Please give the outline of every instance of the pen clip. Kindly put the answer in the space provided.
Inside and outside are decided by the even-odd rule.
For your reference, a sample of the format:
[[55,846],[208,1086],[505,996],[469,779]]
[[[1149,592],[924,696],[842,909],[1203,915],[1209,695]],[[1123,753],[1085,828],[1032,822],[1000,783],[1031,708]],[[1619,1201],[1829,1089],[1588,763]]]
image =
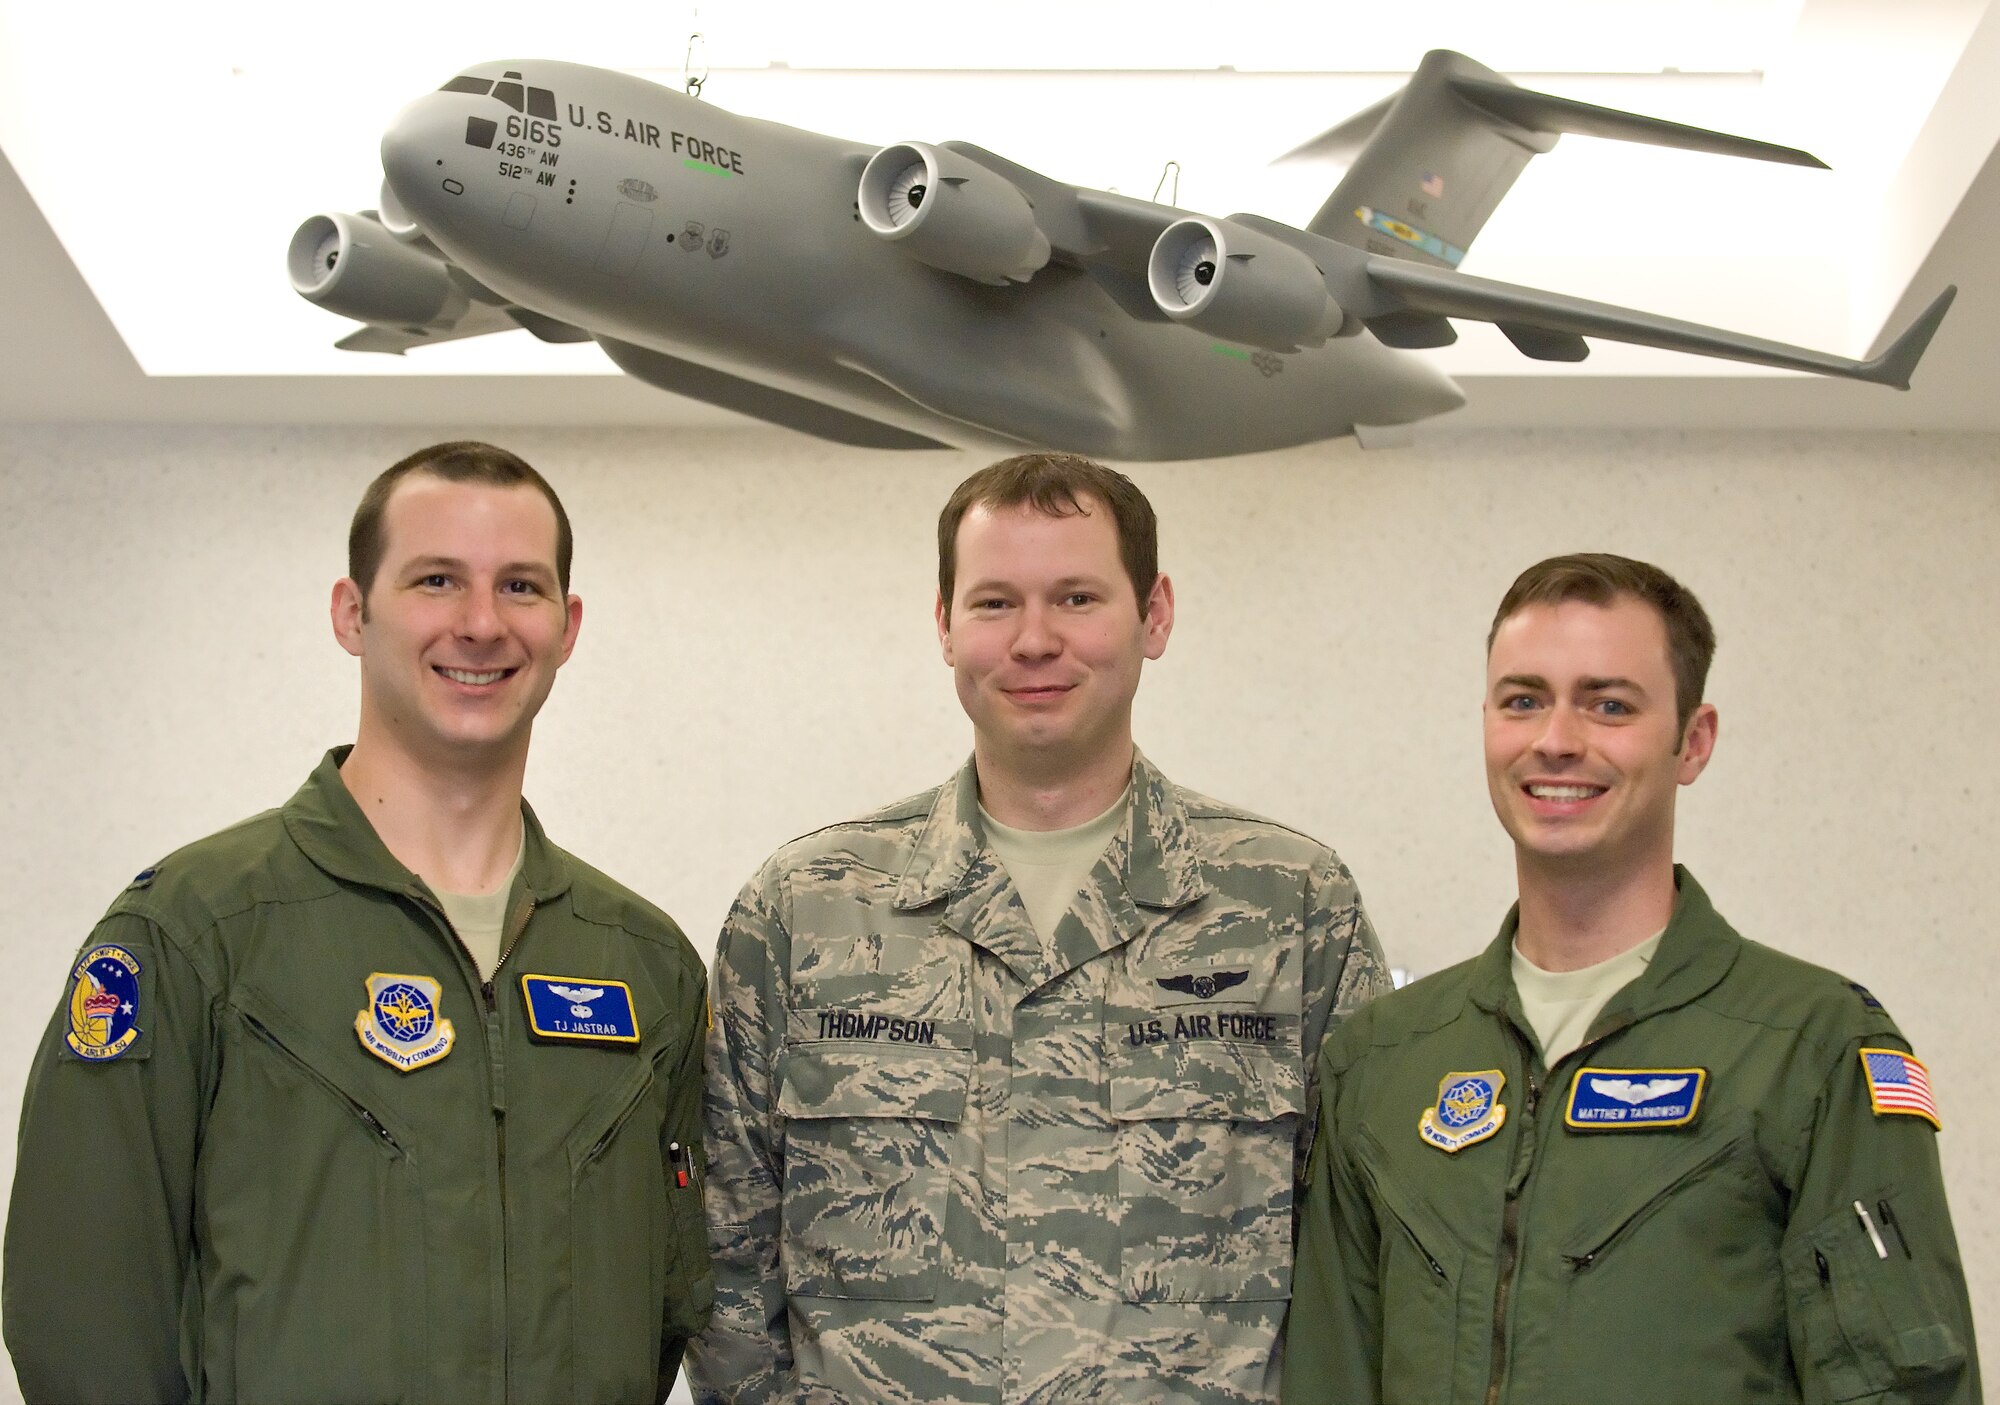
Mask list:
[[1856,1200],[1852,1205],[1866,1232],[1879,1259],[1888,1259],[1888,1251],[1868,1211],[1860,1200]]

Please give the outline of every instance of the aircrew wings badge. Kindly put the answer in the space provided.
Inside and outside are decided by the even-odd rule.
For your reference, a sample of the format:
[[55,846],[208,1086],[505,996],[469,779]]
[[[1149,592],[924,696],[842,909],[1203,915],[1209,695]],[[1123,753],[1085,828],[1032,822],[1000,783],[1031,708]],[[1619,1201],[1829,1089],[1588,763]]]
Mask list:
[[628,983],[609,979],[528,974],[520,978],[531,1032],[539,1039],[580,1041],[616,1045],[637,1045],[640,1041],[632,992]]
[[1498,1069],[1464,1073],[1452,1072],[1441,1079],[1437,1104],[1423,1112],[1419,1125],[1419,1134],[1426,1143],[1451,1154],[1491,1137],[1504,1125],[1507,1109],[1498,1101],[1506,1076]]
[[1700,1110],[1709,1073],[1703,1068],[1638,1069],[1584,1067],[1575,1074],[1565,1112],[1565,1125],[1572,1130],[1627,1130],[1682,1127],[1694,1121]]
[[65,1043],[77,1057],[94,1062],[113,1060],[126,1053],[142,1033],[137,1024],[140,1001],[140,962],[132,953],[117,945],[98,945],[84,952],[73,969]]
[[404,1073],[446,1057],[456,1040],[452,1022],[440,1015],[441,986],[438,981],[424,976],[374,972],[367,979],[368,1004],[356,1017],[355,1030],[365,1050]]

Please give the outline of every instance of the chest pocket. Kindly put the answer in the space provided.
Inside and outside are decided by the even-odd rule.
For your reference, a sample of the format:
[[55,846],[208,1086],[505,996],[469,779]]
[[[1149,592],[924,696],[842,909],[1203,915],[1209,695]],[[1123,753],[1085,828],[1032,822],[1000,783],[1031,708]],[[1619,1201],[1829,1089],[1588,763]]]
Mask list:
[[923,1302],[933,1299],[950,1186],[949,1172],[973,1061],[964,1022],[932,1021],[931,1044],[915,1045],[858,1040],[794,1042],[784,1050],[777,1109],[786,1120],[781,1252],[788,1293],[805,1296]]
[[1264,1018],[1289,1022],[1290,1038],[1269,1046],[1218,1039],[1114,1045],[1110,1055],[1109,1112],[1115,1123],[1123,1297],[1132,1302],[1283,1300],[1289,1296],[1292,1261],[1295,1140],[1303,1094],[1295,1016]]

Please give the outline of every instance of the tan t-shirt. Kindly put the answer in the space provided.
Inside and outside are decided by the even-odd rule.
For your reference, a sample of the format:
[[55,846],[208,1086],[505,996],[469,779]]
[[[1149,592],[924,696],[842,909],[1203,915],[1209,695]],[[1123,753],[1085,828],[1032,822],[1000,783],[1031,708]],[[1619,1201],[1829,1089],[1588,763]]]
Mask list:
[[1592,1024],[1613,995],[1637,978],[1651,964],[1665,929],[1642,943],[1605,961],[1575,971],[1551,972],[1540,969],[1521,953],[1517,942],[1512,951],[1512,974],[1528,1020],[1542,1047],[1545,1067],[1553,1067],[1560,1059],[1581,1045]]
[[1095,864],[1122,823],[1130,792],[1129,785],[1110,809],[1076,827],[1051,831],[1019,830],[1001,824],[981,807],[981,820],[989,846],[1007,870],[1023,902],[1036,933],[1046,943],[1073,902]]
[[525,859],[525,833],[509,872],[497,889],[489,893],[470,895],[433,890],[456,934],[472,956],[482,981],[490,981],[499,962],[501,939],[512,891],[523,870]]

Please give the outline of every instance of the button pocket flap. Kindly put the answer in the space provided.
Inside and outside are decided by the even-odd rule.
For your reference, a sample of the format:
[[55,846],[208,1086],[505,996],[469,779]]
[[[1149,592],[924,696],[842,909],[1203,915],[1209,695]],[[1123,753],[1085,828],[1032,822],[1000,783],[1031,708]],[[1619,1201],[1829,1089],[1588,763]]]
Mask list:
[[868,1117],[958,1122],[962,1116],[972,1064],[970,1049],[842,1042],[816,1042],[789,1045],[783,1053],[778,1109],[783,1116],[798,1119]]
[[1223,1040],[1192,1040],[1117,1048],[1110,1059],[1110,1115],[1121,1121],[1180,1119],[1269,1121],[1302,1111],[1304,1079],[1297,1063],[1256,1045]]
[[1903,1254],[1899,1228],[1880,1225],[1888,1195],[1879,1191],[1836,1210],[1786,1248],[1785,1265],[1794,1299],[1805,1305],[1809,1340],[1814,1337],[1813,1364],[1831,1379],[1857,1375],[1871,1390],[1882,1391],[1918,1375],[1959,1369],[1965,1359],[1964,1348],[1913,1259]]

